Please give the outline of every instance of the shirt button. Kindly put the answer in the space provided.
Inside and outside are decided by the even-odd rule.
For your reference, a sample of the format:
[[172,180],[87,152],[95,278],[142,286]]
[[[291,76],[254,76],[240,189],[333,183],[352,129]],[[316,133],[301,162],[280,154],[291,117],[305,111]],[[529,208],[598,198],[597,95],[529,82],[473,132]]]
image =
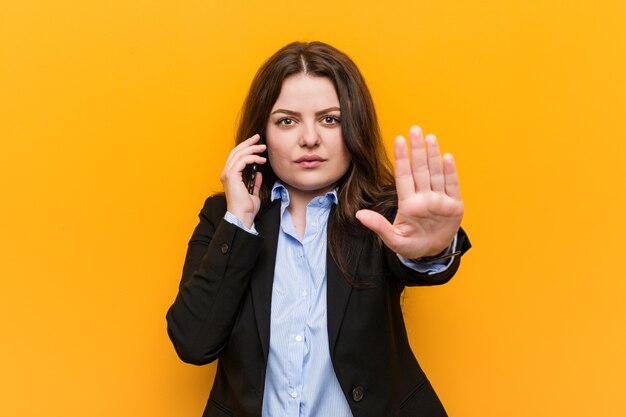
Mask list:
[[297,342],[301,342],[303,339],[301,335],[297,335],[295,338],[295,339]]
[[308,296],[307,295],[307,291],[305,290],[301,292],[301,296],[304,297]]
[[326,199],[325,197],[319,197],[318,201],[320,202],[318,203],[323,203],[327,200]]
[[293,398],[296,398],[298,395],[297,389],[296,391],[295,389],[290,392],[290,396]]
[[227,253],[229,249],[229,245],[227,243],[223,243],[220,248],[222,254],[226,254]]

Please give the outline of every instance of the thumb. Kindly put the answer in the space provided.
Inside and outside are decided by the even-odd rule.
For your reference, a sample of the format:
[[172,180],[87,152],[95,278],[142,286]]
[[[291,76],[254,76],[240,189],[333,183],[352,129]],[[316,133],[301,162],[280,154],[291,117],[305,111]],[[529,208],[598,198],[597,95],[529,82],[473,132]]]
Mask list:
[[388,247],[392,247],[395,236],[392,224],[383,216],[380,214],[371,210],[364,209],[356,212],[355,216],[363,225],[377,234]]
[[259,194],[262,182],[262,174],[259,170],[256,174],[255,179],[253,194],[254,196],[259,197]]

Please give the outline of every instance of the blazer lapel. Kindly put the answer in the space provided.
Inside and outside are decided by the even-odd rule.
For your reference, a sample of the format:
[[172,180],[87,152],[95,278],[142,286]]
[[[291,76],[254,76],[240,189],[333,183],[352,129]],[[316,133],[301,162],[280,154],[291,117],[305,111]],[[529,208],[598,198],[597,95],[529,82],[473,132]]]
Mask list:
[[[345,310],[351,294],[353,287],[344,277],[328,249],[327,252],[327,323],[330,353],[332,358],[334,353],[334,349],[342,323],[345,314]],[[348,234],[343,236],[342,248],[344,248],[343,253],[348,270],[353,274],[357,272],[359,261],[363,248],[363,233],[358,233],[354,235]]]
[[251,293],[258,331],[265,358],[267,360],[269,349],[271,306],[272,289],[280,224],[280,200],[276,199],[255,219],[255,227],[259,234],[265,239],[257,261],[254,275],[251,279]]

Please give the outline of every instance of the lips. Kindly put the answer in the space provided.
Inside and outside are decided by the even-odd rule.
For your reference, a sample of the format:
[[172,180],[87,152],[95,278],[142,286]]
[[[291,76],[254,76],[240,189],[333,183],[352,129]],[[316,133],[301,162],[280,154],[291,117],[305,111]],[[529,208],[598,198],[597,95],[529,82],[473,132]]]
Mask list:
[[303,156],[299,158],[295,161],[296,163],[307,162],[319,161],[323,163],[324,159],[318,155],[303,155]]
[[326,160],[318,155],[303,155],[295,161],[300,167],[305,168],[315,168],[320,166],[320,165]]

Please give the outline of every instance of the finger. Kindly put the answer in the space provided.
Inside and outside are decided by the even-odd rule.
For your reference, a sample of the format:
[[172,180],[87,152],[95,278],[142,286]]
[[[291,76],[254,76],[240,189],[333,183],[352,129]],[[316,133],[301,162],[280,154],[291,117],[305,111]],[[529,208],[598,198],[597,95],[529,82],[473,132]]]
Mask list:
[[233,149],[227,159],[226,164],[226,168],[229,169],[242,157],[247,155],[256,154],[263,152],[266,148],[266,144],[257,144],[259,145],[254,145],[239,149]]
[[356,217],[363,225],[377,234],[383,241],[386,245],[392,249],[395,247],[396,234],[395,233],[392,224],[383,216],[375,211],[363,209],[356,212]]
[[435,135],[430,134],[426,136],[426,145],[428,156],[428,167],[430,174],[430,188],[436,192],[444,192],[445,184],[443,169],[439,146]]
[[239,173],[243,171],[247,166],[255,163],[258,164],[263,164],[266,162],[266,158],[255,154],[251,154],[253,155],[248,155],[240,158],[232,164],[230,171],[234,171]]
[[452,155],[447,152],[443,157],[444,170],[445,180],[445,191],[447,195],[451,197],[456,199],[460,199],[460,190],[459,186],[458,175],[455,164],[454,159]]
[[242,157],[248,155],[260,154],[260,153],[264,152],[267,146],[262,144],[260,145],[253,145],[246,148],[238,149],[233,149],[228,156],[226,160],[226,165],[232,164]]
[[267,145],[262,143],[260,144],[246,143],[246,140],[232,149],[229,154],[229,159],[237,155],[244,153],[256,153],[261,152],[266,149]]
[[406,141],[404,137],[398,136],[395,141],[394,146],[395,165],[394,172],[396,184],[396,188],[399,200],[401,200],[415,193],[415,187],[411,170],[408,154]]
[[430,179],[426,151],[421,128],[418,126],[412,126],[410,130],[411,146],[411,166],[412,174],[415,186],[417,192],[430,190]]
[[240,143],[238,146],[241,145],[246,144],[246,146],[248,146],[259,141],[260,137],[260,134],[257,133],[248,138]]
[[255,178],[254,188],[253,195],[257,197],[259,197],[260,193],[260,189],[262,184],[262,174],[261,172],[257,172]]
[[260,136],[259,134],[255,134],[235,146],[233,149],[235,152],[239,150],[250,146],[254,144],[260,140]]
[[259,141],[260,137],[259,133],[255,135],[251,136],[235,146],[231,151],[229,155],[229,157],[242,149],[246,148],[250,146]]
[[242,174],[243,171],[248,165],[256,163],[257,164],[264,164],[267,159],[258,155],[250,155],[240,159],[223,170],[221,177],[221,181],[224,183],[230,181],[241,182]]

